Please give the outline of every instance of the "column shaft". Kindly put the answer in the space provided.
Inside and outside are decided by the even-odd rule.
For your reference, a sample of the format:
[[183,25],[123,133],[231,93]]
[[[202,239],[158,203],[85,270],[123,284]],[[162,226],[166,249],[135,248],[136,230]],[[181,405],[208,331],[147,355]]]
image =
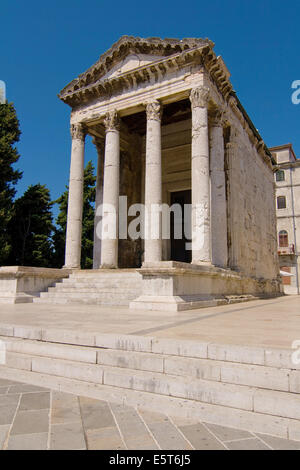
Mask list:
[[145,245],[144,243],[145,250],[144,259],[145,263],[150,262],[159,262],[162,258],[162,225],[160,208],[162,201],[162,177],[161,154],[161,105],[157,100],[147,104],[146,110],[147,116],[146,151],[145,180],[145,194],[146,224]]
[[72,144],[70,172],[69,188],[68,205],[67,226],[66,237],[65,262],[65,268],[80,268],[81,252],[82,217],[83,201],[83,188],[84,166],[84,144],[85,136],[81,124],[71,125]]
[[239,193],[239,181],[240,183],[238,168],[238,146],[236,142],[232,141],[226,144],[227,170],[228,198],[228,212],[229,216],[228,221],[228,239],[229,243],[228,258],[228,265],[231,269],[238,270],[240,255],[240,244],[239,237],[241,232],[240,229],[240,221],[238,207],[240,202],[237,196]]
[[211,264],[211,259],[210,199],[209,151],[208,126],[208,119],[207,106],[209,91],[207,87],[202,86],[192,90],[190,97],[192,108],[192,205],[192,263],[197,264]]
[[[118,268],[118,222],[119,200],[119,182],[120,160],[120,146],[119,123],[119,118],[116,111],[112,111],[106,114],[105,125],[106,130],[105,147],[104,176],[103,191],[103,213],[104,223],[102,227],[101,258],[101,268]],[[109,229],[110,233],[107,237],[107,229]],[[108,225],[104,222],[107,221]]]
[[217,266],[226,267],[228,260],[227,235],[227,213],[226,190],[226,182],[224,168],[224,145],[223,128],[220,120],[220,116],[216,116],[216,117],[212,124],[210,131],[210,151],[211,173],[211,226],[212,248],[212,263]]
[[94,234],[93,257],[93,269],[99,269],[101,262],[101,244],[102,246],[101,234],[97,228],[102,219],[103,190],[104,164],[104,146],[102,142],[94,139],[94,143],[96,146],[98,155],[97,164],[97,173],[96,188],[95,205],[94,228]]

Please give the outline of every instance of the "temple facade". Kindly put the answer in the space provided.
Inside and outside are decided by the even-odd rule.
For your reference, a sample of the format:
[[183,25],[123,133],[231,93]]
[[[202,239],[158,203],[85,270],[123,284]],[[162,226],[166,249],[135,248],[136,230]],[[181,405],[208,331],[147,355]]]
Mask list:
[[[142,292],[130,304],[132,308],[183,310],[203,305],[208,301],[224,302],[231,296],[277,295],[281,292],[277,249],[276,218],[273,167],[274,160],[232,88],[229,71],[221,57],[216,56],[213,43],[207,39],[146,39],[124,36],[99,58],[95,64],[64,88],[59,95],[60,99],[71,107],[71,132],[72,142],[66,246],[65,269],[80,270],[83,194],[84,149],[86,134],[92,137],[98,153],[97,184],[95,215],[94,268],[101,276],[101,271],[124,269],[124,277],[129,268],[137,270],[142,278]],[[139,214],[139,236],[130,236],[130,228]],[[108,223],[113,225],[113,236],[107,236]],[[181,229],[182,236],[175,235],[177,228]],[[143,217],[139,211],[140,204],[144,208]],[[164,229],[169,220],[169,231]]]

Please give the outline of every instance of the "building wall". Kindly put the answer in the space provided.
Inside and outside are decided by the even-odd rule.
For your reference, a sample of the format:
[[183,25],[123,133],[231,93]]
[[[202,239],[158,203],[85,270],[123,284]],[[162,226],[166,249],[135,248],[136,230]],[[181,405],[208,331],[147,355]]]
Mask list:
[[[277,230],[278,244],[279,242],[279,232],[285,230],[288,234],[288,244],[294,246],[295,254],[283,255],[279,256],[280,267],[284,268],[288,267],[293,275],[289,280],[285,280],[284,291],[287,294],[295,294],[299,293],[300,287],[300,258],[299,254],[300,248],[300,166],[295,166],[296,161],[290,149],[286,148],[275,152],[277,163],[282,171],[284,171],[285,177],[284,181],[276,181],[276,175],[275,173],[276,196]],[[286,196],[286,208],[282,209],[277,209],[277,196]],[[289,162],[295,165],[288,166]]]
[[230,206],[229,220],[232,225],[231,245],[230,249],[231,253],[230,258],[232,263],[239,270],[246,274],[257,278],[276,279],[279,272],[277,250],[276,227],[276,216],[274,198],[273,174],[271,168],[266,165],[251,143],[248,137],[243,129],[239,129],[232,138],[235,143],[235,147],[228,156],[229,172],[228,170]]

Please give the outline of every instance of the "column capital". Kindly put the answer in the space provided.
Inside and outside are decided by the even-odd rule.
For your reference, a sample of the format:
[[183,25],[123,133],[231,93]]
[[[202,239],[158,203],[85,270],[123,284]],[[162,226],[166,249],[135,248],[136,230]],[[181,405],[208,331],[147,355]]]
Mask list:
[[72,139],[76,139],[83,140],[85,139],[85,132],[82,124],[80,123],[76,123],[78,124],[71,124],[70,129],[70,131]]
[[162,113],[162,108],[161,103],[157,100],[153,100],[153,101],[146,104],[146,108],[147,120],[152,120],[161,121]]
[[105,116],[104,122],[105,130],[106,132],[111,131],[119,131],[120,127],[120,118],[118,113],[114,108],[114,110],[107,112]]
[[212,127],[222,127],[224,126],[225,118],[225,114],[223,110],[219,109],[217,109],[210,117],[210,122]]
[[192,89],[190,93],[190,99],[192,108],[197,107],[207,107],[209,96],[210,91],[208,87],[202,85],[202,86],[197,87]]

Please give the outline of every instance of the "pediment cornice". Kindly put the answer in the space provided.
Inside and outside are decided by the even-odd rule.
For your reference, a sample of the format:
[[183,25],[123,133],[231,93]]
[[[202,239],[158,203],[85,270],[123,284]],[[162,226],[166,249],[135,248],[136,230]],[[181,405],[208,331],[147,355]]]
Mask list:
[[87,70],[71,82],[61,91],[60,96],[64,96],[67,92],[84,87],[96,82],[103,77],[119,62],[123,60],[130,54],[140,54],[160,57],[168,57],[172,55],[177,54],[183,51],[208,44],[213,46],[212,40],[195,38],[177,39],[143,38],[128,36],[122,36],[110,49],[100,56],[99,60]]
[[[272,160],[271,154],[233,90],[230,80],[230,74],[222,58],[217,57],[213,49],[214,43],[207,39],[190,38],[184,39],[170,39],[150,38],[146,39],[129,36],[124,36],[107,51],[103,54],[95,64],[65,87],[58,97],[74,109],[82,105],[94,102],[98,99],[106,99],[126,91],[134,90],[141,83],[154,83],[170,72],[182,69],[186,66],[198,65],[203,68],[215,84],[218,90],[245,128],[251,141],[266,162],[270,165]],[[116,66],[127,58],[131,54],[141,55],[151,57],[151,61],[143,65],[122,72],[122,68],[116,70]]]
[[[222,59],[216,56],[213,50],[214,44],[208,40],[190,38],[181,40],[175,39],[163,39],[156,38],[144,39],[125,36],[120,39],[111,49],[101,56],[98,62],[64,88],[59,95],[60,99],[72,107],[93,101],[99,97],[105,97],[120,93],[124,90],[133,88],[140,83],[150,81],[164,75],[173,69],[177,70],[187,65],[194,63],[202,64],[211,75],[224,97],[228,96],[232,88],[229,79],[230,75]],[[129,55],[137,53],[159,58],[147,64],[134,68],[123,73],[116,74],[110,77],[106,77],[109,71]]]

